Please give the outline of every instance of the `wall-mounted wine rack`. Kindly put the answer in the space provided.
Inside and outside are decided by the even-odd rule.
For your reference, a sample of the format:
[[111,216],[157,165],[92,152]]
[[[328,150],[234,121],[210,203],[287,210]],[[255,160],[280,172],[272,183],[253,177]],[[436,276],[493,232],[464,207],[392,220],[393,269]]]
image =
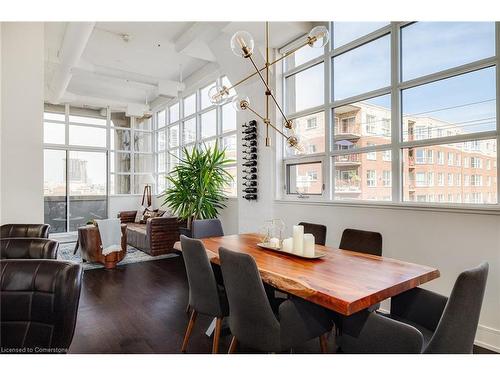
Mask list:
[[243,125],[243,151],[242,149],[243,157],[242,163],[243,181],[243,198],[247,200],[257,200],[258,185],[257,166],[258,162],[257,161],[257,124],[256,120],[253,120]]

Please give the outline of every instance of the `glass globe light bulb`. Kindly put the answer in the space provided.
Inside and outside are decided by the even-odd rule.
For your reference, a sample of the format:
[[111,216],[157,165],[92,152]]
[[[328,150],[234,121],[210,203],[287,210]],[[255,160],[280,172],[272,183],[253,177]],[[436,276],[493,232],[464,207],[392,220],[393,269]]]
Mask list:
[[226,87],[224,86],[220,87],[219,85],[216,85],[209,89],[208,95],[210,102],[215,105],[221,105],[227,102],[228,98],[228,91]]
[[293,132],[295,131],[295,125],[294,121],[289,119],[290,120],[285,121],[284,125],[283,126],[287,129]]
[[238,111],[246,110],[250,103],[249,98],[245,96],[243,97],[237,96],[236,95],[232,101],[232,105],[235,110]]
[[308,35],[308,39],[310,40],[309,45],[310,46],[314,48],[322,48],[328,43],[329,39],[329,33],[328,29],[324,26],[316,26],[310,31]]
[[237,31],[232,37],[230,42],[231,48],[233,52],[236,56],[243,57],[248,57],[253,54],[254,46],[254,40],[251,34],[245,31]]
[[287,140],[286,142],[289,147],[295,149],[293,150],[297,153],[295,154],[301,154],[305,151],[304,150],[300,142],[300,140],[298,136],[296,135],[290,135]]

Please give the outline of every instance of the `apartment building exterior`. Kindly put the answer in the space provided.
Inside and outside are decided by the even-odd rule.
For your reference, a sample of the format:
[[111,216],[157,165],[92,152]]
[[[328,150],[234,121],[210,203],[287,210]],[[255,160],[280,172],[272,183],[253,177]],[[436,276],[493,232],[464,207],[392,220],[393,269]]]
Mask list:
[[[404,201],[415,202],[466,203],[497,204],[497,180],[496,175],[497,153],[495,140],[408,148],[402,151],[402,196]],[[342,200],[346,199],[365,200],[390,201],[392,187],[391,150],[333,156],[335,168],[335,199]],[[353,149],[375,145],[382,145],[391,143],[391,114],[390,109],[366,103],[356,103],[334,109],[334,132],[333,147],[337,150]],[[403,139],[408,141],[458,135],[463,131],[459,126],[431,117],[403,116]],[[324,117],[322,113],[308,116],[297,121],[298,133],[302,135],[304,147],[307,153],[325,152],[324,125]],[[295,181],[290,181],[291,184],[297,183],[299,193],[310,194],[321,194],[321,163],[297,165]]]

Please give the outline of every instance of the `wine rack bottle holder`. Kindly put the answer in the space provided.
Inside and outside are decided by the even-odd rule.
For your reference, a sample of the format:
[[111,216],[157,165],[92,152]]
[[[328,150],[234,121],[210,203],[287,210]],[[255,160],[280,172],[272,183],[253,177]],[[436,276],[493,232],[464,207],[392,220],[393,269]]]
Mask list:
[[256,120],[253,120],[243,125],[243,139],[242,162],[243,184],[242,188],[243,198],[247,200],[257,200],[258,185],[257,178],[258,180],[257,169],[258,160],[257,151],[257,124]]

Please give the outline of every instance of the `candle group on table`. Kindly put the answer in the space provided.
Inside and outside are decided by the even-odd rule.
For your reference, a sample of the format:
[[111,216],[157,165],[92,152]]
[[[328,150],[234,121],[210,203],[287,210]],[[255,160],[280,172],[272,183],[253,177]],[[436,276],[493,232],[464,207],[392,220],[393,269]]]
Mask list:
[[304,234],[304,227],[300,225],[294,225],[293,228],[292,237],[284,239],[282,244],[281,251],[287,252],[302,256],[309,257],[313,257],[315,253],[315,239],[313,235],[308,233]]

